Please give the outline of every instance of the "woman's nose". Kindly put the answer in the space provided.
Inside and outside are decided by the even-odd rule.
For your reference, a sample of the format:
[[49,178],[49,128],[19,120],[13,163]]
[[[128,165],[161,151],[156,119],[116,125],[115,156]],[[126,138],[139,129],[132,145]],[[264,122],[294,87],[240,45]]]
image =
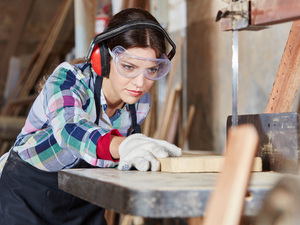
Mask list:
[[144,73],[146,73],[145,69],[144,71],[143,69],[140,73],[140,74],[133,78],[132,82],[134,82],[132,83],[138,87],[140,87],[144,86],[146,77],[145,77]]

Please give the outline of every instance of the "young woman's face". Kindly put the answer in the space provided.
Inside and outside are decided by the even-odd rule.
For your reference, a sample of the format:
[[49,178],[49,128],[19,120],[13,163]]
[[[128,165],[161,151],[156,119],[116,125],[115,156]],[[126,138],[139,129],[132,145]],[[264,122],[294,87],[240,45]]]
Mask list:
[[[119,74],[117,70],[115,62],[111,59],[109,78],[111,89],[106,91],[109,91],[109,95],[105,96],[111,101],[116,102],[120,100],[126,103],[132,104],[137,102],[144,94],[148,92],[154,83],[154,80],[151,80],[144,76],[143,71],[138,75],[131,78],[125,77]],[[151,48],[130,48],[126,50],[132,55],[145,58],[156,58],[155,51]],[[130,67],[135,67],[141,69],[147,69],[153,67],[153,62],[150,62],[132,59],[127,61],[125,65],[126,69],[130,69]]]

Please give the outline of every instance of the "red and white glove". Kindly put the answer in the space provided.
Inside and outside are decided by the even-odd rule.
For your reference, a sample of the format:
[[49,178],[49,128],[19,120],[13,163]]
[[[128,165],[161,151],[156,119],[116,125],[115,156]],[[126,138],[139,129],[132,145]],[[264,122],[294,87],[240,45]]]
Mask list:
[[128,137],[120,144],[119,148],[119,152],[120,158],[118,168],[120,170],[129,170],[134,166],[137,170],[142,171],[146,171],[150,169],[153,171],[158,171],[160,168],[160,162],[155,158],[164,158],[168,157],[179,156],[182,154],[182,150],[178,147],[166,141],[152,138],[146,136],[142,134],[138,133],[139,134],[133,134]]

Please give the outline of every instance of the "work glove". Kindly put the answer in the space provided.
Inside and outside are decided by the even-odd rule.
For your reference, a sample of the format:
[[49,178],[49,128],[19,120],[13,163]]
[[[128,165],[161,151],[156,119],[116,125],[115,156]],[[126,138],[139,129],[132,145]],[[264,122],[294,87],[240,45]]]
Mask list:
[[166,141],[152,138],[146,136],[142,134],[138,133],[139,134],[133,134],[128,137],[120,144],[119,148],[119,152],[120,158],[118,168],[120,170],[129,170],[134,166],[137,170],[142,171],[146,171],[150,169],[150,167],[152,171],[158,171],[160,168],[160,162],[155,158],[163,158],[175,156],[180,156],[182,153],[181,149],[174,145]]

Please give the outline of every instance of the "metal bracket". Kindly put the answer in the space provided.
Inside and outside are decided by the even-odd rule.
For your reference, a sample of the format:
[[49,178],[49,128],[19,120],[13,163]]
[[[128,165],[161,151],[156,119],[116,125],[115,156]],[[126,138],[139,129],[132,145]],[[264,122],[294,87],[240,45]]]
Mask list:
[[250,1],[248,0],[232,0],[228,8],[224,11],[219,10],[217,14],[215,22],[216,21],[218,21],[223,18],[227,18],[231,20],[231,22],[233,30],[238,30],[249,27],[250,22],[250,18],[249,14],[250,10]]

